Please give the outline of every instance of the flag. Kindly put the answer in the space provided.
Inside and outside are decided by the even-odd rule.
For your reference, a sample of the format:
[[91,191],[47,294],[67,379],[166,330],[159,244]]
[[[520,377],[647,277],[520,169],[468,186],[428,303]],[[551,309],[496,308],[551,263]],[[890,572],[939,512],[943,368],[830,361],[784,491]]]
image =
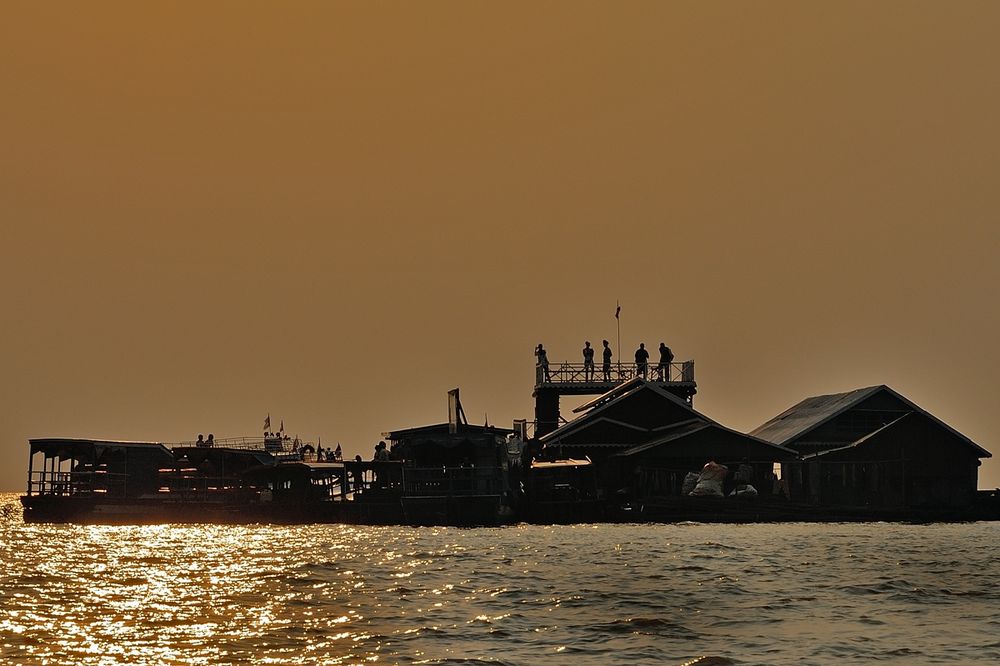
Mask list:
[[283,422],[283,418],[280,422],[280,428],[279,432],[283,433],[284,431]]
[[265,419],[263,429],[266,433],[270,428],[270,419],[269,414],[268,414]]
[[616,308],[615,317],[617,319],[621,318],[619,317],[621,308],[619,303]]

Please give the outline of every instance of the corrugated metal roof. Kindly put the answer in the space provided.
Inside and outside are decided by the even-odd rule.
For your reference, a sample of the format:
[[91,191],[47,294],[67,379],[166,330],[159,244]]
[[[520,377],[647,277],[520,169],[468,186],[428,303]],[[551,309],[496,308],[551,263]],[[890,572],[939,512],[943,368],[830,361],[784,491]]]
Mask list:
[[750,432],[752,436],[780,445],[784,445],[818,426],[886,387],[882,386],[873,386],[842,393],[817,396],[807,398]]
[[[754,430],[748,434],[784,446],[875,394],[884,391],[908,406],[913,412],[926,417],[975,449],[980,457],[992,457],[991,453],[940,419],[920,407],[904,396],[884,384],[855,390],[844,393],[816,396],[804,400]],[[872,436],[876,430],[848,446],[860,443]],[[902,419],[896,419],[890,426]]]

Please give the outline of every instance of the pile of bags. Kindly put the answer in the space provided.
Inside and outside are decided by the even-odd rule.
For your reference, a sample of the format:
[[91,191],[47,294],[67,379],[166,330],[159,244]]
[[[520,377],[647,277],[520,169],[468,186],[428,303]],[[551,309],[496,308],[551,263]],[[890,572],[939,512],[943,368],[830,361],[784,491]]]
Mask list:
[[709,461],[701,470],[694,488],[688,494],[691,496],[705,496],[724,497],[722,487],[724,479],[728,473],[728,468],[713,461]]
[[[682,494],[692,496],[724,497],[723,483],[729,471],[726,466],[710,461],[702,469],[700,474],[692,473],[687,474],[682,485]],[[752,475],[752,469],[747,465],[740,465],[741,469],[734,477],[737,482],[736,487],[730,493],[730,497],[757,497],[758,491],[748,482]]]

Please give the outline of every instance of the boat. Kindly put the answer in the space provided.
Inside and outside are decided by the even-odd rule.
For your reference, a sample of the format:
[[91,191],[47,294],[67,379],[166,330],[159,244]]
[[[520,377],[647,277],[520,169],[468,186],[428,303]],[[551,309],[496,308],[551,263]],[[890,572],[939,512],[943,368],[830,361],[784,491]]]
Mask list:
[[[323,523],[437,525],[495,525],[513,519],[508,458],[518,458],[522,447],[515,442],[508,457],[509,431],[465,425],[448,434],[421,429],[392,433],[393,451],[380,461],[344,460],[324,455],[320,446],[278,435],[213,440],[211,444],[151,442],[72,438],[31,439],[27,493],[21,497],[26,522],[137,523],[189,522],[204,523]],[[438,461],[436,454],[449,442],[466,455],[458,460]]]

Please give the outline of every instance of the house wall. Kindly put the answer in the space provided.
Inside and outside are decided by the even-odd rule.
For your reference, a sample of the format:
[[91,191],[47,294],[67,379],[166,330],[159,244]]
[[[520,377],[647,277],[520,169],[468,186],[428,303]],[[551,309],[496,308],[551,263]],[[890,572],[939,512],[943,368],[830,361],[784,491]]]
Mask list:
[[913,413],[857,445],[810,459],[804,463],[786,465],[793,498],[825,504],[880,507],[929,506],[954,507],[966,506],[974,501],[977,483],[978,459],[974,450],[965,442],[929,418],[918,413]]
[[698,473],[707,462],[713,461],[727,466],[731,473],[727,478],[726,489],[736,484],[733,476],[741,464],[749,464],[752,469],[752,478],[749,482],[763,495],[770,495],[773,489],[771,474],[776,457],[775,450],[745,436],[719,429],[707,428],[633,455],[615,458],[618,483],[622,486],[630,486],[638,497],[661,495],[680,495],[684,477],[691,472]]

